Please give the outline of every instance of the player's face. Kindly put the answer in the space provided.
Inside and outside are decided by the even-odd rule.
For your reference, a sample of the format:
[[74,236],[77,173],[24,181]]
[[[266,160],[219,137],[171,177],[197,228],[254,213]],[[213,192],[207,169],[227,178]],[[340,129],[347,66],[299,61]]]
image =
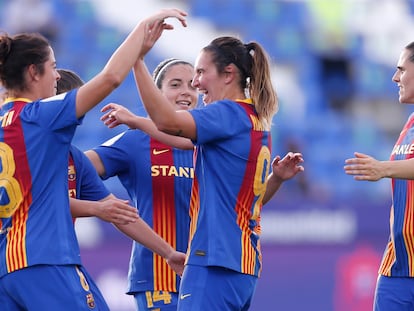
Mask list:
[[213,102],[224,98],[223,90],[224,82],[224,75],[219,74],[215,65],[212,61],[210,52],[202,51],[199,55],[196,60],[195,67],[195,74],[193,78],[193,86],[197,88],[199,92],[203,95],[202,99],[205,104],[208,104]]
[[400,103],[414,103],[414,62],[409,59],[412,53],[408,49],[404,49],[401,54],[397,65],[397,69],[392,78],[393,81],[396,82],[399,88],[399,99]]
[[49,59],[45,62],[44,67],[44,72],[42,76],[40,77],[41,85],[42,90],[43,94],[42,98],[45,98],[50,97],[56,95],[57,87],[57,82],[60,78],[60,76],[56,69],[56,62],[53,50],[50,47],[50,52]]
[[192,66],[184,64],[176,64],[170,66],[167,70],[163,79],[162,84],[161,90],[164,95],[174,106],[178,110],[186,110],[194,108],[197,103],[198,97],[197,91],[192,85],[192,80],[194,72]]

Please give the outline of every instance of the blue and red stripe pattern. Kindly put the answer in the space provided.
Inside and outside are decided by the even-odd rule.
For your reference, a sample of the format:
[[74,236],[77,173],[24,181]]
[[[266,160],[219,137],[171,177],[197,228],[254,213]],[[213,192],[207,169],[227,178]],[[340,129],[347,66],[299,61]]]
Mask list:
[[69,146],[74,134],[76,127],[80,122],[76,117],[75,110],[76,90],[62,95],[34,102],[21,98],[7,99],[0,109],[1,128],[0,133],[0,277],[11,272],[38,264],[80,264],[79,248],[71,219],[69,207],[67,170]]
[[[187,251],[189,224],[189,205],[192,181],[194,176],[193,161],[193,150],[183,150],[175,149],[151,138],[146,134],[138,130],[128,130],[94,149],[100,157],[105,167],[105,179],[113,176],[117,176],[127,191],[141,218],[147,223],[174,248],[182,252]],[[164,259],[138,243],[134,242],[130,262],[130,266],[128,278],[128,293],[146,291],[161,291],[178,292],[180,277],[169,267]]]
[[[2,178],[4,189],[6,189],[10,204],[15,204],[15,208],[17,208],[11,216],[11,226],[7,236],[6,259],[7,271],[10,272],[24,268],[28,266],[26,250],[26,236],[27,232],[26,228],[29,212],[29,207],[32,203],[31,186],[31,177],[24,140],[22,133],[22,125],[19,116],[21,111],[26,103],[24,101],[15,103],[14,107],[3,120],[6,127],[12,125],[9,131],[4,131],[4,142],[1,146],[2,156]],[[14,146],[12,150],[9,146]],[[11,114],[11,119],[8,118]]]
[[[414,180],[392,179],[392,204],[390,214],[390,235],[388,243],[385,250],[379,271],[380,275],[402,277],[414,277]],[[414,114],[412,114],[404,126],[396,143],[393,148],[390,158],[391,161],[410,159],[414,157]]]
[[271,144],[270,132],[264,128],[259,121],[252,102],[248,100],[234,102],[229,100],[218,101],[202,108],[191,111],[197,126],[195,178],[193,185],[190,209],[191,223],[190,240],[187,263],[196,265],[225,267],[242,273],[259,276],[261,271],[260,226],[260,216],[262,205],[262,201],[266,188],[266,181],[270,170]]

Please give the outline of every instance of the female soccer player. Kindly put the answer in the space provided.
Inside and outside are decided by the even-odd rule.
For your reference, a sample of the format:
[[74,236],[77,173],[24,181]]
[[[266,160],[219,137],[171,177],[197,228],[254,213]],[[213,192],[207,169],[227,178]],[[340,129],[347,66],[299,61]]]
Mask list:
[[[159,129],[170,134],[190,138],[196,146],[195,155],[195,172],[190,207],[190,240],[188,248],[186,265],[181,283],[178,310],[247,310],[250,305],[261,269],[260,234],[260,215],[263,197],[266,193],[266,183],[271,165],[271,148],[270,129],[273,116],[277,110],[277,98],[271,82],[269,63],[265,52],[260,45],[254,42],[246,44],[233,37],[221,37],[214,40],[201,51],[196,61],[193,84],[203,96],[205,107],[186,111],[175,111],[156,87],[150,76],[143,60],[151,45],[161,34],[161,23],[154,22],[150,25],[148,38],[134,67],[137,82],[144,105],[150,117]],[[302,169],[296,167],[293,175]]]
[[[69,147],[76,128],[84,115],[117,87],[124,79],[136,61],[149,24],[162,22],[162,29],[172,29],[171,25],[165,23],[164,18],[175,17],[185,26],[185,12],[174,9],[160,11],[139,23],[115,52],[101,72],[77,90],[55,96],[59,76],[53,51],[48,41],[40,34],[20,34],[13,36],[0,35],[0,82],[5,87],[8,97],[0,108],[1,125],[0,130],[1,193],[0,200],[0,304],[3,310],[108,310],[107,305],[98,293],[92,292],[80,261],[79,250],[69,210],[67,168]],[[168,260],[171,265],[179,271],[184,254],[180,254],[148,228],[142,232],[141,241]]]
[[[194,173],[193,168],[193,147],[189,150],[176,149],[151,137],[147,134],[138,130],[129,130],[86,153],[94,164],[99,174],[105,179],[113,176],[117,176],[126,189],[138,211],[141,218],[147,222],[156,232],[179,251],[183,252],[187,250],[189,227],[189,208],[191,188]],[[176,310],[177,306],[180,277],[170,268],[160,256],[153,253],[138,243],[134,243],[130,263],[128,289],[127,293],[134,296],[138,310]],[[195,107],[198,98],[196,89],[191,85],[194,69],[190,63],[176,59],[167,59],[159,64],[153,74],[153,80],[173,109],[178,110],[189,110]],[[125,123],[129,120],[134,120],[135,116],[120,105],[110,104],[103,109],[111,111],[111,118],[103,118],[111,128],[116,124]],[[117,226],[121,231],[123,226]],[[134,127],[133,123],[128,126]]]
[[[121,224],[135,223],[134,226],[138,227],[141,225],[135,208],[129,205],[127,201],[118,199],[108,191],[92,164],[85,154],[75,146],[71,144],[69,151],[68,176],[68,186],[70,201],[71,214],[74,219],[81,217],[89,217],[94,216],[100,218],[101,220],[113,223],[114,225]],[[57,69],[60,78],[57,83],[57,94],[61,94],[82,86],[85,82],[74,72],[67,69]]]
[[[388,161],[379,161],[372,157],[359,152],[355,152],[355,157],[346,160],[344,169],[346,174],[353,175],[356,181],[377,181],[383,178],[391,178],[392,202],[390,218],[390,235],[379,270],[379,276],[377,282],[374,300],[374,311],[409,311],[414,310],[414,227],[413,219],[414,213],[413,193],[414,185],[414,135],[414,114],[411,114],[403,128],[393,148]],[[403,104],[414,104],[414,41],[405,47],[401,53],[398,62],[396,71],[392,78],[399,88],[399,101]]]

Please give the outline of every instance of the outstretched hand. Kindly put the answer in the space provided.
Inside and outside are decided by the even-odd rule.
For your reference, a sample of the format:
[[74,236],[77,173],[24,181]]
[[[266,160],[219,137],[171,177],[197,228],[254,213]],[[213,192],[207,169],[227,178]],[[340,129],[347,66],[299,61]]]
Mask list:
[[298,173],[304,171],[304,167],[300,163],[304,162],[302,154],[298,153],[288,152],[282,159],[279,155],[275,157],[272,163],[272,176],[281,180],[279,181],[285,181],[292,178]]
[[382,167],[382,162],[377,160],[371,156],[358,152],[354,152],[355,157],[353,158],[346,159],[344,169],[346,174],[353,175],[355,180],[362,181],[377,181],[384,177],[384,171]]

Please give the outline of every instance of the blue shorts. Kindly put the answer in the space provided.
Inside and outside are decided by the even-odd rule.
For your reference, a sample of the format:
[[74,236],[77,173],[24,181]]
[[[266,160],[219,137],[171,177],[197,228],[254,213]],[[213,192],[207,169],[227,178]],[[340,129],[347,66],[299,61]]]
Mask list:
[[207,267],[202,266],[186,265],[184,271],[181,282],[179,293],[179,300],[177,310],[182,311],[204,311],[218,310],[222,311],[231,310],[238,310],[243,311],[249,309],[256,287],[258,278],[255,276],[240,273],[226,268],[213,266]]
[[70,265],[37,265],[15,271],[0,278],[0,305],[2,311],[13,311],[24,310],[35,311],[54,310],[65,311],[82,310],[95,311],[100,310],[109,311],[109,308],[96,285],[82,266]]
[[375,294],[374,299],[374,311],[414,311],[414,278],[408,277],[389,277],[380,275],[377,282]]
[[176,311],[177,309],[178,297],[178,293],[165,291],[147,291],[145,292],[141,292],[133,293],[138,311]]

